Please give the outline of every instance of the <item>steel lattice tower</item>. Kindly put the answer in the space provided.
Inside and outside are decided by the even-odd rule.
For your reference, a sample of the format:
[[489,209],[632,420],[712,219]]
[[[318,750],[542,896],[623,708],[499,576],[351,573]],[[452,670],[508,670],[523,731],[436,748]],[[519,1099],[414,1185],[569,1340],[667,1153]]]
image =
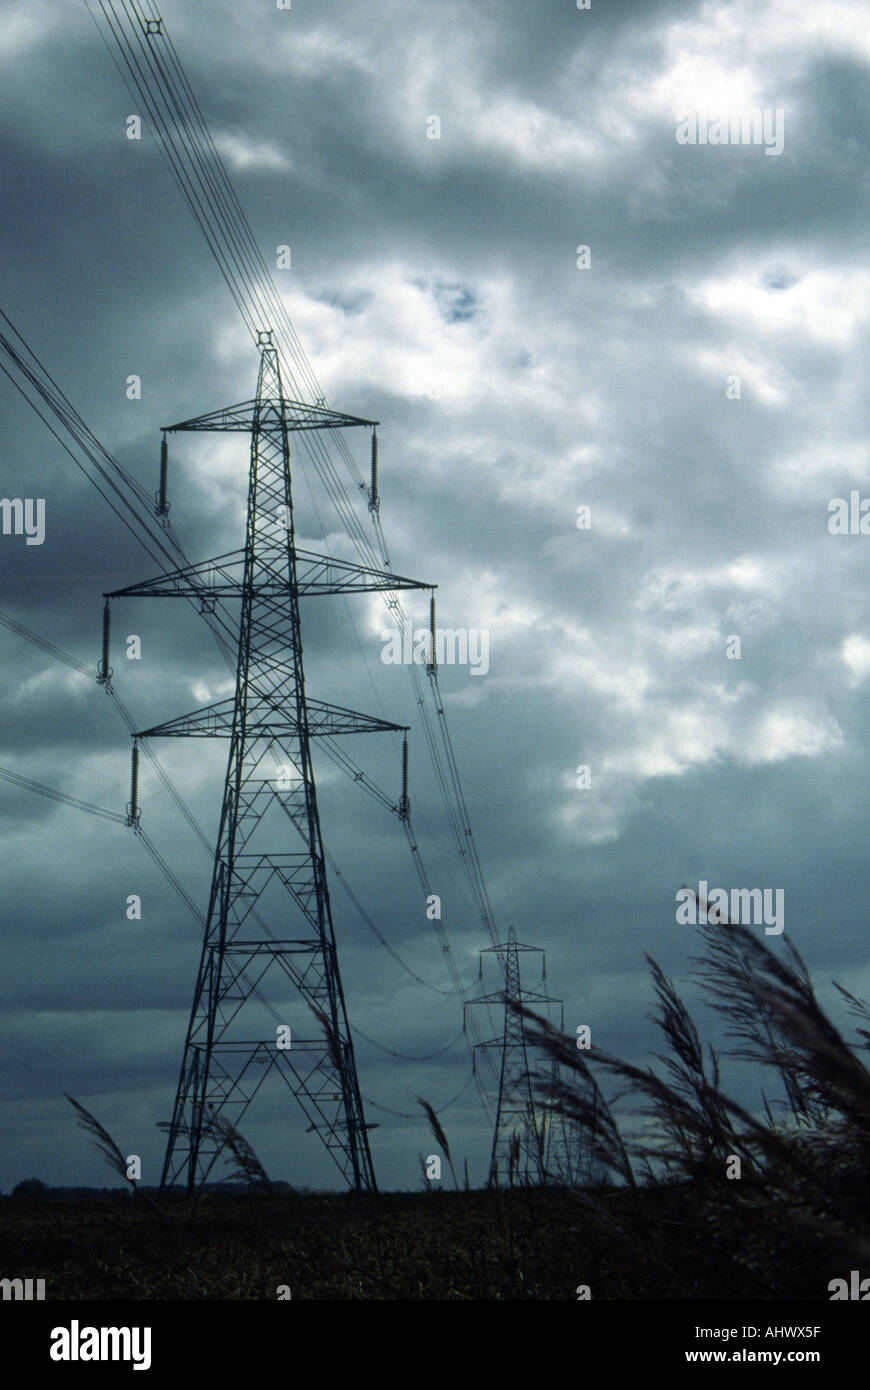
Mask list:
[[499,1175],[518,1171],[529,1174],[535,1182],[543,1183],[546,1177],[541,1129],[538,1123],[528,1061],[524,1018],[515,1006],[521,1003],[552,1003],[550,996],[522,989],[519,953],[542,949],[517,942],[515,931],[511,926],[507,942],[481,951],[481,961],[484,954],[496,954],[504,964],[505,990],[468,1001],[472,1005],[504,1002],[504,1036],[476,1045],[482,1049],[501,1049],[501,1063],[499,1088],[488,1181],[490,1186],[498,1186]]
[[[336,949],[310,746],[312,737],[403,728],[307,697],[304,683],[299,598],[306,596],[431,587],[388,573],[297,549],[295,542],[289,442],[292,431],[376,426],[373,422],[285,398],[272,332],[262,332],[256,399],[167,427],[163,432],[234,431],[251,435],[245,548],[107,595],[193,597],[209,612],[219,601],[240,599],[237,670],[234,696],[134,735],[134,739],[169,736],[227,738],[229,752],[203,944],[172,1118],[163,1126],[169,1133],[160,1187],[184,1183],[190,1192],[207,1179],[224,1145],[217,1118],[238,1124],[270,1072],[277,1070],[352,1189],[375,1191],[376,1185]],[[290,1047],[279,1047],[275,1038],[245,1038],[239,1021],[267,973],[277,968],[317,1015],[323,1030],[307,1040],[297,1036],[295,1016]],[[166,450],[161,467],[161,506],[165,509]],[[139,818],[134,791],[131,820]]]
[[[546,1116],[546,1132],[543,1146],[545,1171],[549,1182],[570,1183],[575,1182],[577,1175],[577,1164],[573,1154],[577,1147],[577,1140],[572,1147],[564,1115],[557,1109],[551,1109]],[[560,1069],[558,1060],[554,1058],[541,1064],[538,1070],[539,1081],[552,1097],[560,1081]]]

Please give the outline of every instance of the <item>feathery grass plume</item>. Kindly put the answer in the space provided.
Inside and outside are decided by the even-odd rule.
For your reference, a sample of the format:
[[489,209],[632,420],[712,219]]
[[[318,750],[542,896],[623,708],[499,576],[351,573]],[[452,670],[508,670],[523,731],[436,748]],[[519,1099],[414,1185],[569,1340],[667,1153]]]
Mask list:
[[221,1147],[229,1149],[229,1156],[224,1160],[228,1164],[235,1162],[236,1168],[221,1181],[227,1182],[242,1181],[263,1188],[269,1193],[273,1190],[271,1181],[251,1145],[227,1117],[217,1114],[213,1107],[208,1107],[207,1122],[207,1129],[220,1141]]
[[455,1188],[459,1190],[455,1172],[446,1135],[431,1104],[417,1095],[416,1101],[424,1110],[429,1121],[431,1131],[433,1136],[445,1155],[450,1166]]
[[[529,1041],[544,1050],[567,1075],[543,1084],[551,1112],[561,1113],[583,1142],[591,1139],[601,1157],[628,1183],[636,1168],[664,1201],[682,1203],[677,1227],[687,1236],[665,1261],[658,1229],[646,1220],[650,1197],[635,1204],[653,1287],[669,1286],[671,1297],[696,1296],[693,1269],[671,1270],[669,1260],[680,1264],[680,1248],[691,1245],[725,1295],[768,1297],[788,1279],[797,1297],[820,1296],[825,1269],[837,1275],[850,1261],[870,1259],[864,1184],[870,1153],[870,1073],[820,1008],[803,961],[789,942],[776,955],[741,925],[708,922],[704,934],[708,952],[701,983],[714,1008],[727,1020],[729,1040],[738,1045],[724,1055],[772,1069],[786,1088],[794,1120],[777,1124],[765,1091],[760,1118],[722,1091],[719,1060],[711,1048],[706,1053],[691,1017],[668,979],[648,956],[659,1007],[652,1017],[668,1042],[668,1055],[656,1057],[665,1074],[633,1066],[597,1050],[590,1063],[625,1087],[612,1103],[630,1095],[640,1101],[648,1126],[634,1142],[624,1141],[610,1107],[595,1116],[592,1098],[603,1098],[585,1058],[547,1022],[522,1005]],[[840,990],[862,1019],[870,1017],[869,1007]],[[741,1160],[736,1172],[728,1171],[734,1158]]]
[[[703,928],[711,957],[705,984],[720,1013],[729,1020],[732,1035],[743,1045],[730,1055],[779,1068],[784,1054],[809,1115],[816,1126],[839,1114],[870,1142],[870,1073],[818,1005],[804,962],[791,943],[785,942],[786,960],[781,960],[743,926],[729,924],[726,931]],[[772,1036],[757,1028],[760,1014]]]
[[670,1056],[656,1055],[672,1079],[674,1091],[687,1105],[678,1111],[672,1104],[659,1104],[657,1112],[664,1128],[682,1152],[681,1167],[689,1175],[708,1168],[711,1163],[721,1164],[729,1153],[733,1153],[738,1142],[725,1107],[717,1096],[720,1076],[718,1057],[709,1047],[710,1074],[708,1079],[704,1050],[694,1022],[671,982],[647,953],[646,959],[652,975],[659,1007],[648,1016],[662,1031],[671,1049]]
[[[867,1022],[870,1022],[870,1005],[865,1001],[853,995],[837,982],[833,981],[834,986],[850,1006],[849,1012]],[[860,1027],[857,1031],[863,1042],[859,1045],[865,1050],[870,1050],[870,1030]]]
[[772,1111],[771,1106],[766,1094],[762,1089],[761,1096],[765,1115],[771,1129],[777,1128],[777,1123]]
[[730,1020],[729,1036],[741,1042],[748,1051],[731,1053],[777,1069],[795,1122],[811,1127],[824,1118],[825,1108],[809,1076],[802,1074],[799,1055],[788,1038],[777,1035],[776,993],[788,990],[790,1008],[806,1011],[817,1007],[807,969],[791,942],[784,942],[785,959],[780,959],[743,927],[726,920],[701,925],[709,955],[696,961],[699,970],[696,976],[716,1009]]
[[427,1116],[433,1136],[442,1149],[449,1161],[451,1161],[449,1146],[445,1133],[431,1104],[418,1096],[416,1098],[418,1103],[424,1110]]
[[331,1060],[337,1072],[341,1075],[343,1070],[342,1054],[340,1043],[332,1024],[327,1014],[313,1005],[308,1004],[324,1030]]
[[584,1056],[576,1047],[575,1040],[560,1033],[549,1020],[518,1001],[508,1000],[508,1007],[525,1019],[527,1040],[532,1046],[540,1048],[569,1075],[566,1081],[559,1072],[555,1077],[537,1078],[536,1084],[547,1108],[563,1117],[579,1132],[583,1133],[596,1159],[603,1167],[613,1171],[632,1188],[637,1188],[637,1178],[612,1110],[602,1092]]
[[[628,1085],[627,1094],[634,1094],[647,1102],[642,1113],[657,1123],[657,1128],[622,1146],[627,1154],[647,1163],[648,1174],[654,1174],[656,1166],[672,1176],[694,1179],[699,1175],[697,1155],[713,1149],[714,1143],[730,1145],[729,1152],[749,1160],[753,1152],[745,1137],[734,1128],[727,1116],[735,1112],[750,1129],[750,1137],[756,1144],[767,1132],[719,1089],[718,1082],[710,1081],[699,1070],[687,1076],[685,1057],[677,1057],[670,1064],[680,1081],[673,1086],[650,1068],[644,1070],[599,1051],[595,1055],[596,1065]],[[679,1030],[672,1036],[667,1030],[675,1028],[673,1017],[658,1019],[672,1045],[687,1046],[691,1041]],[[787,1152],[778,1136],[774,1135],[768,1141],[781,1160]],[[618,1127],[611,1111],[610,1119],[617,1136]],[[682,1028],[682,1018],[676,1027]]]
[[127,1175],[127,1161],[115,1142],[98,1120],[77,1101],[65,1092],[65,1096],[77,1113],[79,1126],[92,1136],[95,1146],[103,1155],[106,1162],[135,1190],[136,1182]]
[[423,1155],[418,1150],[418,1156],[421,1167],[424,1191],[434,1191],[432,1184],[428,1176],[426,1161]]
[[[802,1232],[807,1244],[806,1268],[815,1271],[823,1255],[834,1256],[841,1261],[870,1259],[870,1240],[852,1228],[855,1217],[866,1220],[862,1188],[857,1207],[849,1193],[845,1204],[839,1199],[834,1169],[840,1146],[825,1142],[821,1134],[807,1136],[804,1131],[773,1129],[761,1124],[736,1102],[720,1093],[720,1099],[745,1130],[744,1148],[754,1148],[761,1172],[761,1181],[744,1188],[744,1184],[724,1183],[731,1207],[750,1214],[756,1236],[765,1233],[775,1244],[794,1247],[796,1232]],[[845,1126],[838,1133],[848,1149],[851,1136]]]
[[144,1202],[162,1218],[163,1214],[153,1200],[139,1190],[136,1180],[129,1177],[127,1160],[108,1132],[86,1108],[68,1094],[63,1094],[73,1107],[78,1117],[78,1125],[91,1135],[94,1145],[111,1168],[121,1176],[130,1186],[135,1197]]
[[[521,1002],[510,1000],[507,1006],[523,1018],[528,1044],[541,1049],[556,1066],[552,1074],[545,1077],[530,1077],[545,1110],[558,1116],[575,1137],[579,1157],[569,1166],[577,1172],[597,1168],[622,1179],[631,1195],[631,1204],[618,1215],[592,1194],[569,1172],[565,1177],[570,1181],[575,1198],[585,1207],[591,1223],[613,1243],[636,1249],[638,1238],[644,1250],[646,1263],[653,1268],[650,1238],[640,1185],[629,1148],[623,1138],[616,1118],[585,1057],[576,1046],[576,1040],[559,1032],[548,1019]],[[642,1148],[637,1155],[645,1166],[648,1158]]]
[[[692,1093],[701,1097],[702,1104],[693,1103],[651,1070],[644,1071],[596,1050],[595,1063],[628,1085],[628,1094],[635,1093],[648,1103],[641,1113],[652,1120],[652,1130],[631,1143],[623,1139],[613,1111],[572,1039],[562,1036],[547,1020],[520,1006],[533,1025],[527,1029],[527,1039],[567,1069],[568,1079],[538,1080],[549,1107],[559,1113],[576,1129],[580,1143],[589,1145],[596,1160],[623,1178],[632,1193],[631,1207],[624,1209],[623,1221],[616,1221],[590,1198],[587,1203],[591,1212],[597,1207],[608,1227],[636,1248],[638,1239],[642,1246],[642,1263],[650,1270],[653,1280],[671,1287],[672,1296],[691,1297],[694,1283],[679,1273],[663,1255],[660,1224],[652,1218],[648,1197],[643,1197],[635,1164],[646,1173],[647,1188],[660,1186],[662,1169],[668,1177],[695,1177],[699,1168],[697,1152],[708,1153],[710,1145],[704,1133],[704,1118],[716,1110],[710,1090],[699,1076],[692,1077]],[[694,1055],[686,1014],[670,1002],[666,1012],[669,1025],[690,1060]]]
[[[535,1021],[526,1034],[532,1044],[542,1047],[568,1071],[568,1079],[539,1080],[538,1084],[551,1111],[561,1114],[577,1133],[580,1145],[589,1145],[595,1160],[623,1178],[632,1194],[631,1206],[622,1208],[621,1218],[580,1186],[573,1191],[583,1201],[595,1226],[636,1256],[640,1241],[641,1263],[655,1287],[669,1286],[672,1296],[696,1297],[694,1280],[674,1269],[664,1253],[661,1226],[649,1208],[649,1197],[642,1194],[634,1163],[646,1170],[647,1190],[659,1186],[661,1169],[681,1171],[694,1148],[689,1136],[699,1128],[698,1112],[660,1078],[597,1052],[594,1060],[652,1101],[653,1118],[662,1110],[666,1119],[663,1128],[679,1136],[683,1131],[687,1137],[672,1145],[672,1153],[657,1137],[651,1142],[648,1136],[632,1144],[623,1139],[615,1117],[585,1059],[577,1054],[575,1041],[558,1033],[547,1021],[522,1005],[526,1018]],[[703,1091],[703,1083],[695,1081],[696,1089]],[[705,1110],[710,1114],[714,1107],[708,1103]]]

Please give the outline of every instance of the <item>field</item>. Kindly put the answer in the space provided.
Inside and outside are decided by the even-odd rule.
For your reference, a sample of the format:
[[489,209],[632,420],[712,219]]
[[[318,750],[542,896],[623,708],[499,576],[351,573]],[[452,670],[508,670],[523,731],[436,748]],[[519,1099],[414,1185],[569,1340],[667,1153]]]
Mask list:
[[142,1201],[120,1193],[117,1198],[37,1201],[0,1197],[0,1276],[46,1279],[46,1299],[275,1300],[282,1284],[296,1300],[575,1300],[581,1283],[598,1299],[829,1298],[826,1280],[842,1271],[823,1268],[810,1237],[802,1250],[754,1252],[751,1221],[717,1233],[705,1218],[699,1193],[683,1185],[647,1191],[639,1203],[617,1189],[597,1193],[592,1211],[581,1194],[567,1190],[516,1189],[512,1192],[402,1193],[359,1198],[348,1195],[314,1195],[211,1197],[192,1210],[183,1202],[166,1202],[156,1214]]
[[[861,1055],[870,1049],[870,1004],[840,991],[861,1024],[856,1042],[847,1041],[819,1006],[803,962],[791,947],[781,960],[740,925],[707,927],[706,986],[740,1046],[732,1055],[756,1062],[764,1110],[750,1111],[723,1090],[718,1054],[704,1044],[672,983],[651,959],[657,1008],[653,1016],[666,1042],[662,1072],[637,1067],[596,1049],[587,1062],[580,1047],[526,1008],[527,1036],[561,1068],[544,1097],[567,1127],[566,1166],[574,1185],[523,1186],[519,1131],[498,1190],[353,1195],[300,1192],[272,1184],[244,1137],[226,1124],[219,1134],[237,1166],[234,1189],[206,1186],[196,1204],[174,1194],[54,1190],[27,1179],[0,1203],[0,1278],[45,1279],[48,1300],[273,1300],[281,1296],[297,1300],[673,1300],[830,1300],[833,1279],[845,1288],[870,1268],[870,1207],[865,1179],[870,1166],[870,1073]],[[81,1126],[121,1178],[127,1159],[95,1116],[69,1096]],[[597,1077],[634,1095],[634,1133],[621,1124]],[[450,1162],[449,1139],[428,1103],[423,1101],[434,1139]],[[577,1176],[585,1172],[607,1173],[618,1182],[591,1188]],[[787,1098],[775,1114],[767,1099],[777,1081]]]

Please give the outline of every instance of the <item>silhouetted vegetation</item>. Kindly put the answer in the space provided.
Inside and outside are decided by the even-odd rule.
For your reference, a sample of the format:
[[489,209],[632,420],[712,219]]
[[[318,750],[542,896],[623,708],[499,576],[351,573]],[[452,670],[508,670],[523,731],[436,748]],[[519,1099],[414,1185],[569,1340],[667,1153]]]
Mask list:
[[[859,1025],[855,1044],[848,1043],[819,1006],[802,959],[783,941],[775,951],[743,927],[724,924],[700,928],[708,951],[697,974],[708,1000],[726,1020],[728,1047],[721,1058],[702,1038],[673,984],[651,958],[656,1022],[667,1046],[653,1067],[635,1067],[595,1048],[587,1052],[525,1008],[529,1040],[558,1062],[558,1075],[535,1085],[551,1116],[562,1116],[577,1151],[576,1171],[610,1171],[612,1183],[448,1192],[427,1182],[428,1191],[364,1197],[295,1192],[270,1180],[242,1135],[221,1131],[238,1186],[208,1186],[194,1204],[180,1191],[147,1203],[116,1191],[114,1202],[53,1192],[32,1178],[0,1201],[0,1233],[4,1270],[19,1277],[46,1278],[48,1299],[276,1299],[280,1286],[290,1286],[292,1299],[571,1299],[586,1285],[593,1299],[830,1299],[828,1284],[855,1269],[870,1277],[870,1230],[865,1185],[870,1147],[870,1074],[858,1054],[870,1047],[870,1007],[841,990]],[[753,1111],[729,1096],[722,1079],[724,1059],[753,1063],[761,1082]],[[119,1174],[124,1157],[98,1121],[74,1101],[80,1121]],[[420,1099],[433,1136],[450,1163],[448,1136],[429,1103]],[[783,1111],[775,1117],[772,1085],[783,1093]]]
[[[828,1298],[827,1282],[861,1266],[870,1275],[870,1228],[865,1188],[870,1152],[870,1074],[857,1053],[870,1045],[870,1031],[858,1028],[858,1042],[850,1046],[819,1006],[804,962],[787,941],[777,954],[743,926],[712,923],[701,927],[707,952],[696,975],[711,1005],[725,1018],[730,1046],[724,1056],[754,1064],[760,1074],[757,1114],[731,1099],[721,1083],[721,1058],[701,1041],[695,1024],[670,980],[648,956],[657,1002],[653,1016],[667,1044],[658,1069],[634,1067],[595,1048],[587,1054],[526,1008],[529,1039],[559,1063],[559,1079],[537,1084],[544,1100],[572,1129],[577,1144],[591,1151],[625,1186],[622,1210],[585,1193],[587,1230],[611,1231],[644,1270],[644,1287],[665,1297]],[[785,1113],[777,1120],[765,1090],[772,1081],[785,1095]],[[870,1023],[868,1005],[840,989],[854,1015]],[[603,1081],[620,1083],[619,1106],[607,1104]],[[615,1113],[621,1106],[631,1116],[628,1124]]]

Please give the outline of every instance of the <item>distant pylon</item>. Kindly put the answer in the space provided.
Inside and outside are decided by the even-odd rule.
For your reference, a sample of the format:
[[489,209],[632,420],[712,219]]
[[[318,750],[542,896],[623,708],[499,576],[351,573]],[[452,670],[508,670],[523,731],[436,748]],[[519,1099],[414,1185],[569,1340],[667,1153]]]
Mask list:
[[[541,1127],[544,1134],[543,1148],[544,1166],[548,1181],[568,1185],[573,1184],[578,1178],[578,1167],[575,1157],[577,1143],[572,1144],[563,1114],[558,1109],[547,1106],[541,1121]],[[552,1097],[560,1082],[560,1070],[558,1058],[543,1061],[536,1070],[540,1079],[538,1086]]]
[[[218,1117],[238,1125],[269,1072],[278,1071],[351,1189],[375,1191],[376,1185],[336,949],[310,746],[312,737],[403,728],[307,697],[304,683],[299,599],[306,596],[432,587],[385,572],[296,549],[288,436],[294,431],[370,427],[377,423],[288,399],[284,394],[277,353],[270,332],[260,333],[260,364],[256,399],[167,427],[168,432],[217,431],[251,435],[245,547],[125,589],[107,597],[168,596],[194,598],[209,612],[222,600],[240,600],[235,695],[135,735],[136,739],[161,736],[226,737],[229,751],[203,945],[172,1118],[163,1126],[169,1133],[160,1187],[183,1183],[191,1192],[207,1179],[226,1141]],[[297,1009],[268,1036],[261,1016],[259,1037],[246,1036],[237,1020],[257,1013],[261,981],[277,968],[285,988],[289,981]]]
[[506,943],[481,950],[481,969],[483,955],[493,953],[503,960],[505,984],[504,990],[468,1001],[468,1005],[504,1003],[504,1036],[476,1045],[481,1049],[501,1049],[500,1079],[489,1171],[489,1186],[497,1186],[507,1176],[512,1183],[515,1174],[527,1182],[543,1183],[546,1179],[542,1132],[538,1119],[528,1059],[524,1017],[515,1006],[524,1003],[552,1003],[548,995],[522,989],[519,953],[542,949],[517,942],[515,931],[511,926]]

